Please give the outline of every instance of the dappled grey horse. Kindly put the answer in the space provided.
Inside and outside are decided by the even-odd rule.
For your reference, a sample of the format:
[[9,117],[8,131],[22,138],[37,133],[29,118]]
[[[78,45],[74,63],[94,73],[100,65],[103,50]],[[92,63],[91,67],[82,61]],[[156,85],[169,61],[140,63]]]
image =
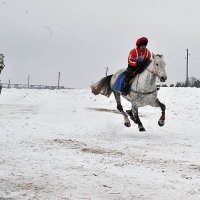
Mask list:
[[127,96],[123,96],[127,100],[131,102],[132,108],[131,110],[124,111],[121,102],[120,95],[121,97],[121,92],[114,90],[114,84],[118,77],[125,69],[120,70],[114,74],[107,76],[103,78],[99,81],[91,86],[92,92],[94,95],[102,94],[109,97],[113,91],[117,104],[117,108],[124,117],[124,124],[127,128],[131,126],[128,116],[138,125],[139,131],[146,131],[139,117],[138,112],[138,108],[148,105],[155,107],[160,107],[162,112],[161,116],[158,121],[159,126],[163,126],[165,122],[165,114],[166,106],[158,100],[157,93],[156,78],[159,78],[161,82],[165,82],[167,78],[165,67],[165,63],[163,59],[163,55],[158,55],[152,54],[152,61],[146,69],[142,73],[137,75],[132,81],[130,88],[130,92]]

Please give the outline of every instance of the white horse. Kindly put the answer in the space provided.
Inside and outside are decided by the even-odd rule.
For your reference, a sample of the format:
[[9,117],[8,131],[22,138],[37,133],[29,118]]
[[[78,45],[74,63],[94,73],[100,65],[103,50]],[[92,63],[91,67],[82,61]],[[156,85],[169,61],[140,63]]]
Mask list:
[[150,105],[154,107],[161,107],[162,114],[158,122],[159,126],[163,126],[165,122],[165,112],[166,106],[162,103],[161,103],[157,97],[157,93],[156,78],[159,78],[161,82],[165,82],[167,78],[165,67],[165,63],[163,59],[163,55],[156,55],[152,54],[152,61],[146,69],[142,73],[137,75],[132,81],[131,86],[130,93],[126,96],[122,96],[127,100],[131,102],[132,106],[132,110],[128,110],[124,112],[121,102],[120,95],[121,97],[121,92],[114,90],[114,84],[118,77],[126,69],[123,69],[114,74],[107,76],[103,78],[99,81],[91,86],[92,92],[94,95],[102,94],[109,97],[113,91],[117,105],[117,108],[121,113],[124,117],[124,126],[130,127],[131,125],[128,116],[138,125],[139,131],[145,131],[145,128],[143,126],[138,114],[138,108],[143,106]]

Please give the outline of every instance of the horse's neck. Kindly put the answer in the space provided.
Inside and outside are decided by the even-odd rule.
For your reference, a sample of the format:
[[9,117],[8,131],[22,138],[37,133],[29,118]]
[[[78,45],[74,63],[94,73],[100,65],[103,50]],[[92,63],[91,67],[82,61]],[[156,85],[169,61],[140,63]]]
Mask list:
[[133,90],[142,91],[149,91],[155,88],[156,88],[156,76],[152,73],[154,68],[153,64],[153,60],[148,67],[140,74],[136,76],[133,82],[132,87]]

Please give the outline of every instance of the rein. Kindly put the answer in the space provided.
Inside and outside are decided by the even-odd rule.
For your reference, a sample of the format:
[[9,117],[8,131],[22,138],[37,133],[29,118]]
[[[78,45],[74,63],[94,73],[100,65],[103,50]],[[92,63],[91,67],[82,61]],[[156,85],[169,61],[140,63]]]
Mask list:
[[160,76],[158,74],[153,71],[152,71],[147,68],[146,70],[153,74],[153,75],[158,76]]

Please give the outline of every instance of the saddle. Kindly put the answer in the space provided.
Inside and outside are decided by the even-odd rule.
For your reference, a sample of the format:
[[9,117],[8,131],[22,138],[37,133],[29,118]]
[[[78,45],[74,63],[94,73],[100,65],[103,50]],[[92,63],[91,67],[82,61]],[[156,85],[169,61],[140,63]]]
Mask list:
[[[120,73],[116,80],[114,84],[114,86],[113,86],[116,91],[121,92],[121,89],[124,82],[125,76],[125,72],[121,72],[123,73]],[[129,84],[129,90],[130,92],[130,87],[131,81]]]

